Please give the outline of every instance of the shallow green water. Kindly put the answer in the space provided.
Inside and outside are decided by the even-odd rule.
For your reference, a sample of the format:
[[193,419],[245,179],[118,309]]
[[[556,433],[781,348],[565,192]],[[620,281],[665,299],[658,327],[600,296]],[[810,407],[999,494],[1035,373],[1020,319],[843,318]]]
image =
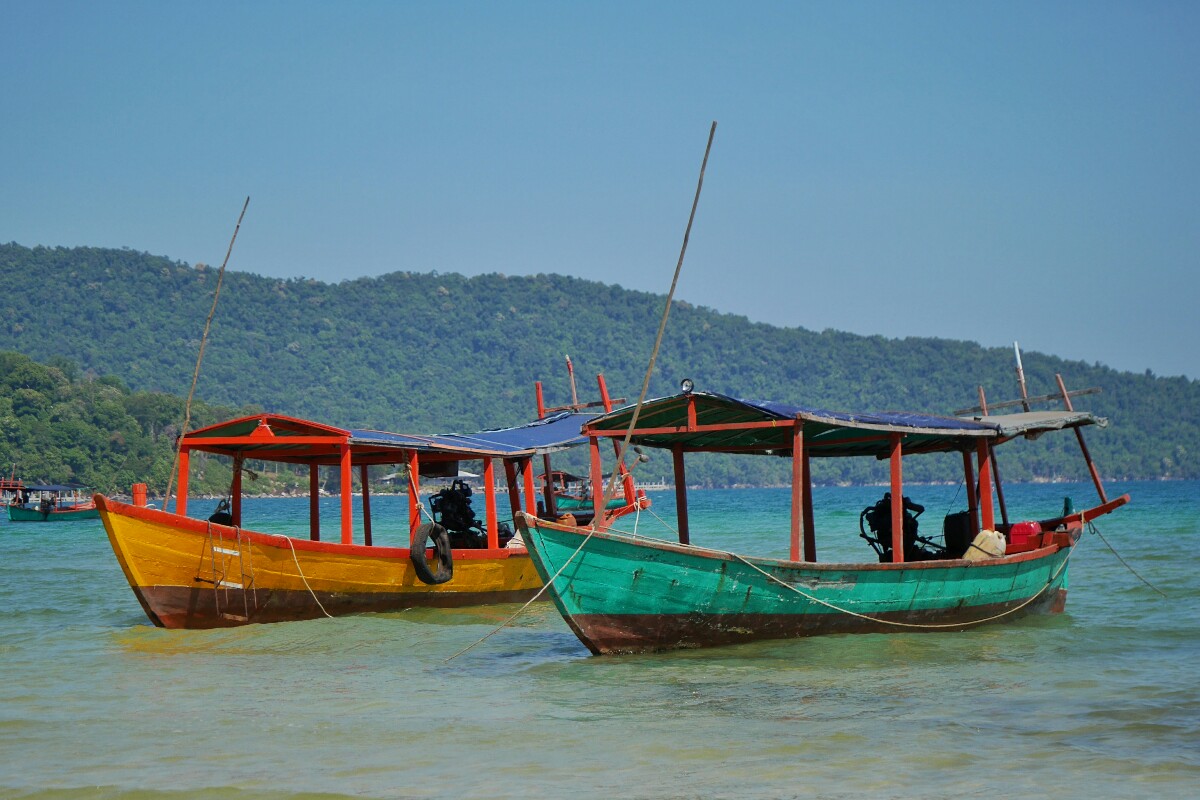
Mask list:
[[[1087,536],[1072,560],[1068,613],[963,633],[838,636],[657,655],[599,658],[590,656],[547,602],[535,604],[507,628],[448,664],[445,659],[489,633],[517,609],[429,610],[210,631],[165,631],[151,627],[125,583],[98,522],[0,526],[0,796],[88,798],[227,797],[870,797],[936,798],[1045,796],[1058,798],[1195,797],[1200,781],[1199,578],[1200,483],[1139,483],[1111,487],[1134,495],[1134,503],[1099,521],[1100,531],[1139,572],[1171,597],[1166,601],[1131,575],[1096,536]],[[760,555],[786,555],[787,493],[776,489],[691,492],[693,541]],[[879,498],[882,488],[819,489],[817,531],[821,560],[866,553],[857,533],[857,511]],[[1090,486],[1009,486],[1013,518],[1051,516],[1067,495],[1090,504]],[[245,511],[248,526],[287,531],[307,520],[305,500],[250,500]],[[377,543],[402,543],[405,518],[403,500],[372,498]],[[911,487],[931,532],[945,512],[963,506],[955,487]],[[655,495],[654,513],[671,520],[673,496]],[[642,515],[640,533],[669,535],[654,517]],[[193,500],[193,515],[210,510]]]

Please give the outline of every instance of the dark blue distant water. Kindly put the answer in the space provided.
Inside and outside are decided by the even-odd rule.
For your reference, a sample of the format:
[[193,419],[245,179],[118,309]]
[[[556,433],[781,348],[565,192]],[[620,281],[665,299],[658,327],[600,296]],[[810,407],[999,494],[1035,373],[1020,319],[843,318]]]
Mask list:
[[[1194,798],[1200,785],[1200,577],[1200,483],[1113,485],[1109,494],[1129,491],[1134,503],[1099,521],[1099,530],[1132,566],[1170,597],[1165,600],[1134,577],[1096,536],[1086,536],[1072,561],[1067,613],[959,633],[840,636],[636,657],[591,658],[548,603],[536,603],[509,627],[447,665],[444,659],[487,634],[519,607],[420,611],[212,631],[163,631],[150,626],[120,573],[99,523],[0,525],[0,797],[605,797]],[[783,490],[691,491],[693,541],[760,556],[787,554],[788,493]],[[822,559],[865,558],[856,518],[883,488],[817,489],[817,549]],[[1051,516],[1069,495],[1079,507],[1094,501],[1091,485],[1006,486],[1013,519]],[[298,531],[307,521],[306,500],[247,500],[246,524],[267,530]],[[403,498],[372,498],[377,542],[401,544],[406,523]],[[908,487],[934,529],[945,512],[964,505],[954,486]],[[673,524],[673,494],[662,493],[636,523],[641,534],[671,536],[655,516]],[[193,500],[195,516],[209,510]]]

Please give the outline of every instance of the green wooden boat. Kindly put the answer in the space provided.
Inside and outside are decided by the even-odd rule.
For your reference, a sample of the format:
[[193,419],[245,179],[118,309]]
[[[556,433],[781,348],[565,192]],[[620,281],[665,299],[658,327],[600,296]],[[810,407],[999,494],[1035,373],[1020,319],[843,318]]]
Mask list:
[[[834,633],[948,631],[1065,609],[1070,555],[1087,522],[1128,502],[1128,494],[1110,501],[1084,448],[1102,502],[1096,507],[1036,521],[1009,521],[994,463],[994,447],[1009,441],[1105,421],[1084,411],[1028,412],[966,419],[907,413],[845,414],[776,403],[751,402],[709,393],[690,392],[645,403],[630,441],[674,451],[679,543],[652,539],[612,530],[613,516],[596,507],[596,526],[572,526],[518,513],[517,526],[552,599],[571,628],[594,654],[627,653]],[[790,559],[754,558],[692,545],[688,523],[684,452],[717,451],[790,457],[793,476]],[[862,511],[859,533],[873,546],[878,562],[818,563],[808,463],[810,457],[882,457],[891,463],[891,490],[882,502]],[[969,508],[946,518],[941,542],[919,535],[916,518],[923,509],[903,496],[902,457],[938,452],[962,453]],[[600,439],[625,435],[633,416],[631,407],[589,421],[583,431],[591,439],[593,471],[600,472]],[[995,501],[999,501],[1002,519],[995,519]]]
[[21,484],[5,504],[10,522],[52,522],[99,518],[98,509],[88,493],[80,487],[74,486],[44,484]]

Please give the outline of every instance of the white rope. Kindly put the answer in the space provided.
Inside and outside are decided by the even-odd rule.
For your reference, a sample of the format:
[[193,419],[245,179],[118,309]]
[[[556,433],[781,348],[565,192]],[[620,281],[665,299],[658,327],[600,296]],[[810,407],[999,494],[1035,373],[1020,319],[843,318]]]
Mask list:
[[473,648],[506,627],[522,613],[547,590],[579,553],[596,532],[594,525],[579,546],[552,577],[539,589],[537,593],[510,617],[482,638],[457,652],[442,662],[447,663]]
[[291,550],[294,562],[298,572],[305,586],[324,615],[329,618],[333,618],[333,615],[329,614],[321,603],[315,592],[313,591],[306,578],[300,565],[291,537],[281,534],[269,534],[283,539],[287,541]]

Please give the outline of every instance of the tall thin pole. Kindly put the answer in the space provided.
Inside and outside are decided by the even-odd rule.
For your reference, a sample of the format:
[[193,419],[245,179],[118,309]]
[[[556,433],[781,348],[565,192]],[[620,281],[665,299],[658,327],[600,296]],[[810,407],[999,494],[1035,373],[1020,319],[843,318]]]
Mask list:
[[[219,297],[224,273],[243,218],[250,200],[248,195],[239,217],[223,262],[219,270],[217,285],[214,294],[213,303],[205,323],[190,389],[185,405],[185,414],[183,424],[176,445],[175,454],[169,474],[167,487],[163,503],[164,511],[169,503],[176,468],[182,446],[182,438],[187,433],[190,422],[190,411],[208,335]],[[175,507],[178,511],[178,500]]]
[[[679,256],[652,352],[644,379],[643,386],[632,415],[630,425],[621,444],[617,457],[617,465],[622,464],[632,433],[635,428],[648,388],[667,322],[672,301],[684,259],[697,207],[703,184],[704,176],[717,124],[715,119],[711,125],[705,152],[702,162],[697,186]],[[609,486],[604,493],[605,498],[615,495],[620,470],[614,468]],[[597,520],[593,523],[598,525],[601,520]]]

